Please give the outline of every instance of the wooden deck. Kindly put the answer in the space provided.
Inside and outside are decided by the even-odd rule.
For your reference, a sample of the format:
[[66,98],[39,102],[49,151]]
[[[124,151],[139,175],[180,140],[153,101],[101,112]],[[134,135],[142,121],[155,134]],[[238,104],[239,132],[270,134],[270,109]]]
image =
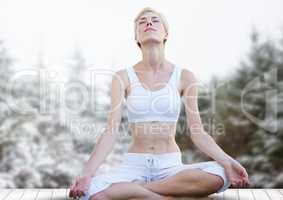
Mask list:
[[[69,189],[63,188],[61,189],[0,189],[0,200],[67,200],[73,198],[68,198]],[[222,193],[216,194],[216,193],[209,196],[209,198],[204,199],[227,200],[283,200],[283,189],[254,189],[248,188],[250,189],[228,189]]]

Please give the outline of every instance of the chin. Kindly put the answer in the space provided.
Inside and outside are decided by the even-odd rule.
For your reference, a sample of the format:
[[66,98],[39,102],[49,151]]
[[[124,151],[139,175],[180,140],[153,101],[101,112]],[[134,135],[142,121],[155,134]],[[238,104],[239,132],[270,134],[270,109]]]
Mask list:
[[140,42],[144,44],[149,43],[162,43],[162,39],[155,37],[149,37],[145,38]]

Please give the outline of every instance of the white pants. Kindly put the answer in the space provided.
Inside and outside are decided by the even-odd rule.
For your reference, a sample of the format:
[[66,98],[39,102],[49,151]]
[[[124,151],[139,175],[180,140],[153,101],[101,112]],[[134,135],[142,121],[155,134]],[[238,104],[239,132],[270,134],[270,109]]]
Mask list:
[[97,175],[92,178],[91,185],[87,191],[85,196],[81,197],[80,200],[88,200],[90,196],[95,194],[109,187],[112,183],[123,182],[132,182],[136,181],[149,182],[159,180],[172,176],[181,171],[185,169],[200,169],[207,172],[220,176],[224,181],[223,187],[218,190],[217,193],[225,191],[231,184],[226,175],[224,169],[220,164],[215,161],[209,161],[201,162],[190,164],[183,164],[181,157],[181,152],[173,152],[169,153],[158,154],[142,153],[125,153],[125,154],[121,163],[113,169],[108,172],[104,174]]

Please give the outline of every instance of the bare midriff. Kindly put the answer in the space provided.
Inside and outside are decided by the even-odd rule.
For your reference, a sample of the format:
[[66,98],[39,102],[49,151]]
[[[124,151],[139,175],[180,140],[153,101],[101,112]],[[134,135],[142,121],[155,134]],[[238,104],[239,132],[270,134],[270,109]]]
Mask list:
[[177,122],[167,122],[151,121],[149,122],[143,122],[129,123],[129,130],[131,135],[133,139],[128,150],[129,153],[147,153],[158,154],[174,152],[180,152],[180,149],[175,140],[176,126]]

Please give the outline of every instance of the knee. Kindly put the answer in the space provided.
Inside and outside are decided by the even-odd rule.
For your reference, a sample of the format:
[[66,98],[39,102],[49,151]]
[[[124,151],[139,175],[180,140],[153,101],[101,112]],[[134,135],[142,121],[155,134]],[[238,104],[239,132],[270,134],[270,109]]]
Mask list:
[[223,178],[222,178],[218,176],[215,178],[215,183],[214,181],[213,187],[214,191],[217,191],[224,186],[224,182]]
[[98,192],[98,193],[91,196],[90,196],[89,200],[111,200],[107,194],[106,192],[102,191],[100,192]]
[[[225,182],[224,183],[223,177],[219,176],[221,175],[216,175],[215,173],[214,177],[211,182],[208,186],[211,190],[217,191],[221,188],[223,187]],[[224,170],[222,166],[218,163],[215,161],[211,161],[215,167],[222,168],[218,170]]]
[[195,181],[195,183],[191,185],[191,190],[194,191],[195,191],[194,197],[200,198],[198,197],[204,197],[211,194],[216,193],[219,189],[223,187],[224,183],[223,179],[221,177],[217,176],[213,177],[215,178],[209,179],[204,180],[206,181],[201,180]]
[[223,181],[222,177],[215,175],[216,176],[212,179],[210,180],[212,181],[205,181],[207,182],[203,183],[202,188],[206,188],[204,189],[210,193],[214,193],[216,192],[221,188],[222,188],[224,184],[224,179]]

